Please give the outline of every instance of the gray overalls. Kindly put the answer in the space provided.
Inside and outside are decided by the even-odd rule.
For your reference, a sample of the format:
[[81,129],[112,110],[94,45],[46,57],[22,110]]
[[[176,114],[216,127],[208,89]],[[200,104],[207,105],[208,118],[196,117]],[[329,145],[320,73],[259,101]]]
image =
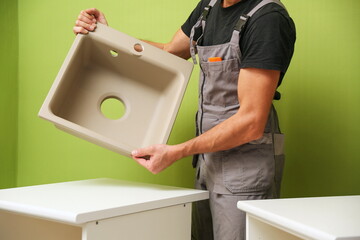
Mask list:
[[[211,228],[205,221],[212,221],[214,226],[214,239],[243,239],[239,237],[233,236],[240,233],[223,226],[236,225],[236,229],[244,230],[245,223],[233,222],[226,223],[225,211],[229,211],[229,215],[241,215],[233,217],[242,221],[246,218],[236,208],[236,201],[246,199],[269,198],[278,197],[284,160],[283,149],[283,136],[280,132],[276,110],[272,105],[264,133],[262,138],[225,151],[201,154],[194,158],[193,164],[197,167],[197,173],[196,188],[210,190],[210,206],[204,206],[202,202],[196,206],[196,216],[201,215],[206,217],[203,208],[211,208],[211,215],[208,220],[193,220],[201,232],[211,230]],[[203,133],[235,114],[240,107],[237,92],[241,58],[241,51],[239,46],[242,30],[246,22],[258,9],[269,3],[276,3],[283,6],[278,0],[264,0],[247,14],[241,16],[232,34],[230,42],[222,44],[209,46],[201,46],[197,45],[202,36],[194,40],[194,34],[197,29],[204,32],[207,17],[217,0],[212,0],[191,30],[190,39],[190,50],[194,63],[198,62],[195,55],[197,51],[201,69],[199,84],[199,104],[196,123],[198,135]],[[221,57],[223,61],[213,62],[207,60],[213,57]],[[213,239],[210,232],[202,238],[208,240]],[[226,200],[227,196],[236,196],[235,200]]]

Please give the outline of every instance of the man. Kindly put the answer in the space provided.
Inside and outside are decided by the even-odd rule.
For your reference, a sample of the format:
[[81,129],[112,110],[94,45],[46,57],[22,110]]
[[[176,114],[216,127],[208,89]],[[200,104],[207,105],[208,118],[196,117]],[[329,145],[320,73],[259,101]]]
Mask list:
[[[236,201],[250,199],[262,199],[278,197],[283,166],[282,137],[280,133],[276,111],[272,105],[272,100],[278,95],[276,91],[288,67],[293,53],[295,40],[295,26],[284,7],[278,0],[202,0],[197,6],[169,43],[157,43],[145,41],[155,46],[185,59],[192,57],[196,63],[195,53],[198,53],[201,69],[199,85],[199,109],[197,115],[197,137],[178,145],[156,145],[132,151],[132,156],[140,164],[155,174],[160,172],[178,160],[194,154],[193,166],[197,168],[196,181],[196,188],[210,190],[210,200],[197,203],[193,212],[193,239],[220,240],[244,239],[245,225],[245,214],[236,208]],[[96,28],[96,21],[107,24],[104,15],[96,9],[89,9],[81,12],[73,32],[86,34]]]

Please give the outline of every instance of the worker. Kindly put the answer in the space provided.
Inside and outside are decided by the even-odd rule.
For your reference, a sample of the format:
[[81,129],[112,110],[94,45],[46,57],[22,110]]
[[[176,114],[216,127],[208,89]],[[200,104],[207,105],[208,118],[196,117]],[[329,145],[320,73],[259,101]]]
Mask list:
[[[209,200],[199,202],[194,205],[193,214],[192,240],[234,240],[245,239],[245,214],[236,208],[237,202],[243,200],[265,199],[279,197],[284,160],[283,147],[283,136],[280,130],[276,111],[271,101],[280,97],[276,90],[282,81],[292,58],[296,36],[295,25],[282,3],[278,0],[201,0],[189,17],[168,43],[145,42],[185,59],[192,58],[195,63],[197,53],[201,71],[199,82],[199,104],[196,118],[197,136],[183,143],[174,145],[158,144],[134,150],[131,157],[154,174],[162,171],[180,159],[193,155],[193,165],[196,169],[196,188],[208,190],[210,195]],[[98,22],[108,25],[104,14],[95,8],[82,10],[73,29],[74,33],[86,34],[95,29]]]

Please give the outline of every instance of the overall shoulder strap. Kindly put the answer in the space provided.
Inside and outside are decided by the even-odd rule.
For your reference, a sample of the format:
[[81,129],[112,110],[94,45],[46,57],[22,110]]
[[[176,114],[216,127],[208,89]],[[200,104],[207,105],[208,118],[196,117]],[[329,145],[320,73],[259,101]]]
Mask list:
[[263,0],[257,5],[249,12],[246,14],[241,15],[236,25],[234,30],[241,32],[241,31],[245,25],[248,19],[252,16],[260,9],[264,6],[270,3],[275,3],[281,6],[285,9],[286,9],[284,5],[278,0]]
[[206,20],[207,16],[209,13],[211,9],[215,4],[217,1],[218,0],[211,0],[208,5],[204,8],[204,10],[202,14],[202,20]]
[[281,6],[285,9],[286,9],[284,5],[278,0],[264,0],[262,1],[250,11],[247,15],[250,17],[257,11],[264,6],[270,3],[275,3]]
[[211,9],[215,4],[218,0],[211,0],[207,6],[204,9],[202,13],[194,26],[192,27],[190,35],[190,51],[194,64],[197,64],[196,56],[196,46],[194,42],[195,29],[199,28],[201,26],[203,33],[206,24],[206,20],[209,13]]

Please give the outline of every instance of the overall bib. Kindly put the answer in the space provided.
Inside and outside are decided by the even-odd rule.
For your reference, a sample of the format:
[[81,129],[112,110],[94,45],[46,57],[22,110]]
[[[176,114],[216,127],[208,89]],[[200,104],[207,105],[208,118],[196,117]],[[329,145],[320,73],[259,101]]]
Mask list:
[[[276,110],[272,105],[269,116],[262,138],[225,151],[201,154],[194,157],[193,164],[197,169],[196,188],[210,190],[210,203],[200,203],[195,206],[193,220],[198,232],[204,233],[202,238],[193,237],[193,239],[213,239],[211,231],[213,226],[215,239],[242,239],[242,237],[236,237],[232,235],[234,231],[244,231],[245,223],[230,222],[226,223],[225,218],[221,218],[226,208],[226,196],[237,196],[237,200],[228,204],[235,204],[230,208],[230,215],[240,213],[240,210],[236,209],[236,201],[244,199],[271,198],[278,197],[284,161],[283,148],[283,136],[280,132]],[[243,29],[248,19],[258,10],[265,5],[271,3],[276,3],[283,6],[278,0],[263,0],[248,13],[240,17],[232,33],[231,40],[227,43],[209,46],[201,46],[202,33],[198,39],[194,39],[195,31],[205,32],[206,19],[217,0],[212,0],[191,30],[190,39],[190,50],[194,63],[198,63],[195,56],[197,52],[200,64],[199,97],[199,103],[196,121],[197,135],[202,134],[235,114],[240,107],[238,100],[238,81],[241,59],[241,50],[239,45]],[[221,61],[209,62],[209,58],[220,57]],[[228,229],[225,225],[236,225],[237,230]],[[223,203],[216,202],[220,197],[224,198]],[[205,213],[207,207],[211,209],[211,213]],[[199,216],[207,219],[198,220]],[[241,219],[245,220],[245,216],[241,215]],[[221,210],[217,209],[220,205]]]

